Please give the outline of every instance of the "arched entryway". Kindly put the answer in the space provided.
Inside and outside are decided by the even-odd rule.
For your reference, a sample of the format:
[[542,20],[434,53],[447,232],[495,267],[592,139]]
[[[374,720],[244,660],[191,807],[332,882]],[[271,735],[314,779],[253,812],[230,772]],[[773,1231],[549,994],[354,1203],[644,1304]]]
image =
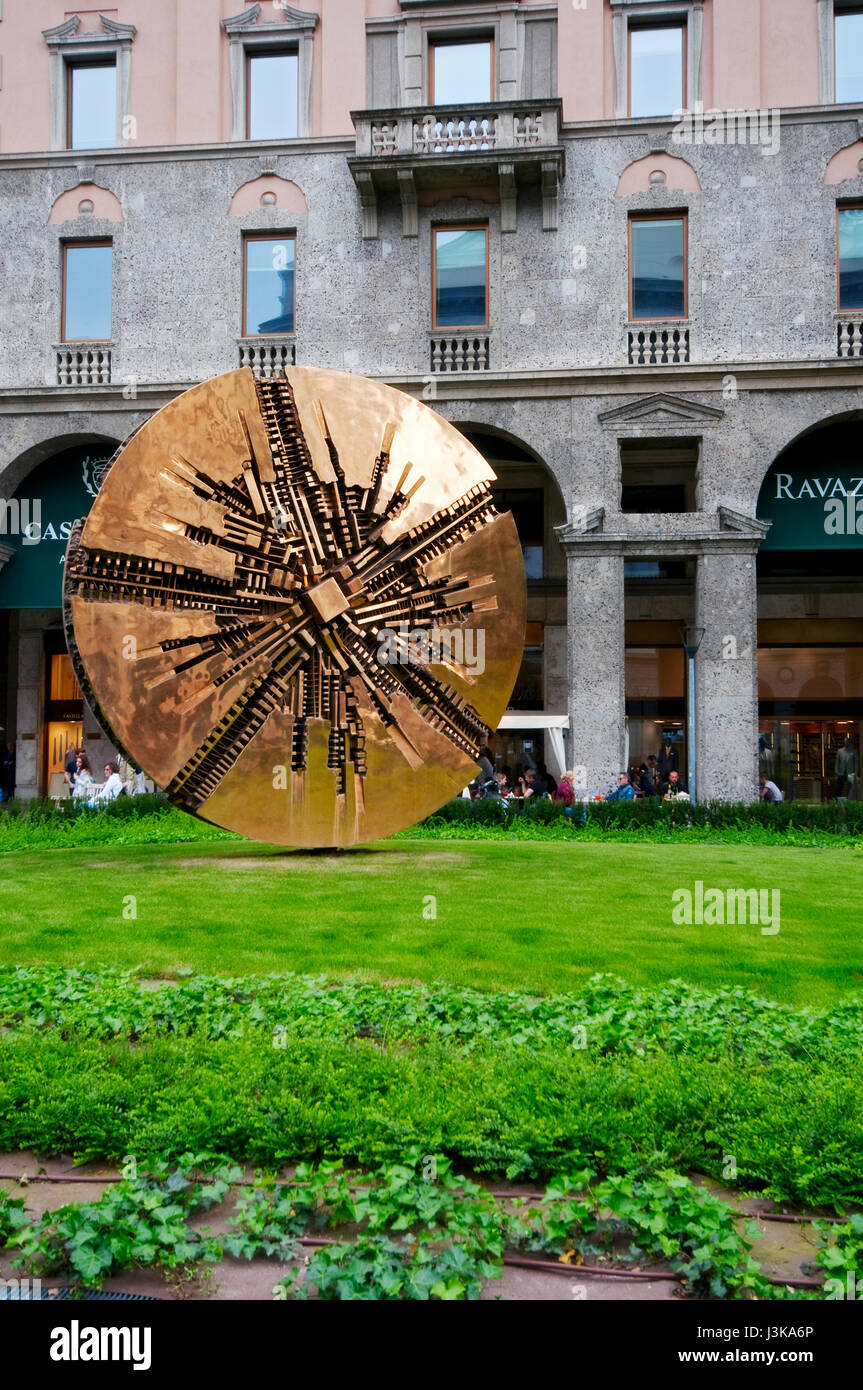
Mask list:
[[527,620],[523,660],[510,705],[496,735],[494,747],[498,766],[545,765],[557,780],[563,771],[567,760],[568,698],[566,614],[566,561],[554,529],[566,523],[565,506],[555,477],[536,453],[520,439],[496,427],[473,423],[457,426],[486,459],[498,476],[493,490],[499,510],[512,512],[521,542],[527,580]]
[[49,457],[42,455],[3,505],[3,532],[0,536],[0,638],[5,656],[0,665],[0,721],[3,744],[15,744],[15,794],[22,797],[63,794],[63,770],[67,750],[87,740],[97,761],[110,752],[92,715],[87,709],[67,655],[61,616],[63,566],[68,537],[75,520],[87,515],[118,441],[108,438],[93,438],[84,443],[58,439]]
[[860,800],[860,758],[863,723],[863,417],[857,414],[820,423],[800,436],[779,455],[765,477],[758,499],[757,517],[772,523],[758,554],[759,652],[759,763],[761,774],[776,783],[787,798],[823,801],[837,797]]

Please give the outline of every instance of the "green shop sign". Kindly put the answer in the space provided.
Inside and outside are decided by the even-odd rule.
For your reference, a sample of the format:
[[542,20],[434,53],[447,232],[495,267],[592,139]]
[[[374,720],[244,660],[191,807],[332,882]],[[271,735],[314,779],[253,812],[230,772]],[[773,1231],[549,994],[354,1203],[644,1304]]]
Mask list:
[[61,606],[63,567],[69,534],[76,519],[86,517],[99,488],[112,452],[102,444],[69,449],[40,465],[29,474],[11,499],[0,498],[0,545],[14,552],[0,571],[0,608],[56,609]]
[[757,509],[758,519],[773,522],[761,548],[765,550],[848,549],[863,548],[863,464],[851,469],[824,468],[818,471],[790,471],[777,464],[767,475],[760,491]]

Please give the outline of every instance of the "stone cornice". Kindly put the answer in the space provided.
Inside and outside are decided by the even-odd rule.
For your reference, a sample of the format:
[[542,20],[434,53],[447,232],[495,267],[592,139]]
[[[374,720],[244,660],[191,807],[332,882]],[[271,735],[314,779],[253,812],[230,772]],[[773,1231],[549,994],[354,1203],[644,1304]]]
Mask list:
[[[476,373],[458,377],[435,377],[435,403],[469,400],[517,399],[523,401],[548,399],[560,403],[611,395],[643,397],[646,377],[682,388],[681,373],[687,373],[685,390],[722,394],[724,376],[730,372],[737,377],[739,391],[863,390],[863,363],[827,359],[783,364],[723,363],[706,367],[624,368],[595,368],[497,373]],[[200,378],[174,383],[137,383],[137,401],[124,401],[122,383],[93,387],[34,387],[0,388],[0,415],[19,414],[23,411],[61,412],[80,409],[90,400],[100,409],[117,410],[155,409],[199,382]],[[423,399],[428,399],[428,375],[368,375]],[[728,512],[729,526],[736,514]]]
[[137,163],[173,163],[189,161],[236,159],[259,160],[263,154],[269,158],[284,155],[293,159],[300,155],[349,154],[355,150],[355,140],[353,136],[303,137],[289,140],[237,141],[201,144],[142,146],[118,146],[100,151],[96,161],[92,152],[83,152],[80,161],[67,149],[0,155],[0,170],[42,169],[59,166],[74,170],[82,166],[93,170]]

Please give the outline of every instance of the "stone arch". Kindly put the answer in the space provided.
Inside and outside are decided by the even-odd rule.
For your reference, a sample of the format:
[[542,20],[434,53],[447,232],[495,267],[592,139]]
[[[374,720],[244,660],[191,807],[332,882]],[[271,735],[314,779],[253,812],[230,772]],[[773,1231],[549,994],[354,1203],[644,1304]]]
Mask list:
[[[701,192],[701,186],[695,169],[686,160],[660,152],[650,154],[627,165],[620,175],[615,195],[619,197],[649,191],[655,186],[686,192]],[[662,174],[662,180],[654,176]]]
[[80,446],[91,445],[101,450],[106,449],[112,454],[119,448],[122,441],[116,435],[84,430],[71,430],[60,435],[53,434],[23,450],[4,469],[0,466],[0,496],[11,497],[34,470],[54,457]]
[[264,174],[241,185],[234,193],[229,208],[229,216],[241,216],[257,212],[269,206],[296,214],[304,214],[308,212],[307,201],[301,188],[295,183],[274,174]]
[[123,211],[121,203],[114,193],[91,182],[85,182],[60,194],[53,204],[48,219],[49,224],[68,222],[88,215],[100,220],[116,222],[123,221]]

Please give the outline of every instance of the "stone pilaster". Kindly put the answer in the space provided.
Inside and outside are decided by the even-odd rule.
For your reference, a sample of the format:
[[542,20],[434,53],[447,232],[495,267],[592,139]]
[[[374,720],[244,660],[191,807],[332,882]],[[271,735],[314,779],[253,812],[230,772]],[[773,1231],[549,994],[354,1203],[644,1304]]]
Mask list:
[[579,790],[587,794],[597,791],[604,795],[616,783],[624,762],[624,560],[620,550],[599,552],[592,546],[582,548],[578,541],[567,541],[561,537],[567,557],[568,597],[569,762],[584,785]]
[[696,583],[696,623],[705,629],[695,668],[696,699],[697,789],[699,800],[750,801],[758,797],[757,598],[755,545],[742,543],[740,550],[723,545],[721,549],[707,549],[698,557]]

